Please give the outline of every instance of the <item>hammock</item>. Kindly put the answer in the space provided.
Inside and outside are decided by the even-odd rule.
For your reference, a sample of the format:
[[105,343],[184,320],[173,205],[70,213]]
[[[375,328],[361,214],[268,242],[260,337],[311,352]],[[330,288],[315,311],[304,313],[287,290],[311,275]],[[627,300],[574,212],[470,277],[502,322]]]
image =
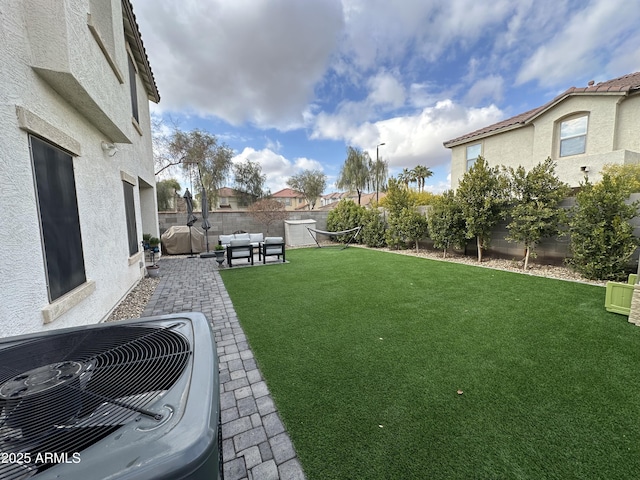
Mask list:
[[360,226],[354,228],[346,230],[334,232],[324,231],[309,227],[306,227],[310,235],[314,239],[319,249],[321,247],[317,240],[316,236],[312,234],[313,233],[334,236],[347,234],[353,232],[355,232],[353,236],[349,240],[342,249],[346,249],[349,245],[357,236],[359,234],[362,227]]

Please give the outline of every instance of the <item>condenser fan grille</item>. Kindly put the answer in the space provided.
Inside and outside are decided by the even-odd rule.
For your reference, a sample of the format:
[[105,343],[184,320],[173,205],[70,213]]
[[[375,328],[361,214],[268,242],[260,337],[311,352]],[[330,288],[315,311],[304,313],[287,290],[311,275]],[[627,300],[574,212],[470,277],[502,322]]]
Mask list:
[[[124,424],[142,415],[161,423],[163,414],[147,409],[174,384],[183,372],[192,352],[188,340],[174,329],[178,324],[166,327],[127,325],[68,332],[27,341],[18,345],[0,350],[0,453],[17,461],[0,464],[0,479],[25,478],[50,466],[45,453],[71,456],[98,441]],[[19,463],[17,454],[31,461]]]

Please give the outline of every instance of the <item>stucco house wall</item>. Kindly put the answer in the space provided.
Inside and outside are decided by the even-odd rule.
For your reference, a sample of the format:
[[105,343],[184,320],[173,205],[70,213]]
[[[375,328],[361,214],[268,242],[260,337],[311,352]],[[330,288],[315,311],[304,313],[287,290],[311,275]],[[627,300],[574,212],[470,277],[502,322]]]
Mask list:
[[[636,163],[640,160],[640,72],[584,88],[572,88],[541,107],[444,143],[452,152],[452,188],[456,188],[467,169],[466,150],[468,146],[481,144],[482,154],[490,166],[500,165],[515,167],[522,165],[527,171],[550,156],[557,163],[556,172],[561,180],[566,182],[572,187],[577,187],[587,174],[591,182],[600,181],[602,167],[607,164],[621,164]],[[581,154],[561,157],[559,150],[559,127],[561,122],[570,117],[579,114],[589,115],[585,151]]]
[[[45,0],[24,0],[20,2],[4,2],[0,19],[0,86],[0,170],[2,206],[0,210],[0,290],[4,293],[0,306],[0,337],[57,328],[96,323],[104,319],[119,300],[139,281],[145,271],[142,251],[130,256],[125,211],[123,180],[133,185],[136,229],[140,242],[145,231],[159,236],[156,202],[148,100],[160,100],[148,67],[142,60],[147,56],[133,40],[139,37],[129,0],[64,0],[53,2]],[[50,301],[36,187],[29,143],[30,134],[72,155],[86,282],[59,298]],[[138,121],[133,121],[128,67],[129,55],[135,57]],[[113,28],[106,36],[106,54],[98,39],[96,26]],[[113,156],[102,148],[103,142],[116,145],[117,151]],[[112,15],[111,20],[100,16],[106,13]]]

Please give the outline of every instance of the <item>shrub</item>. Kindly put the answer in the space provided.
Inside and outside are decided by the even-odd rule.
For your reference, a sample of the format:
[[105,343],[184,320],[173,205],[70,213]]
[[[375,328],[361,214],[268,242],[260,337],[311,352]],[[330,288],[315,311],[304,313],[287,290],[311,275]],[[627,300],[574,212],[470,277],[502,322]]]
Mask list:
[[363,213],[362,220],[363,228],[360,235],[362,243],[369,247],[378,248],[386,246],[385,234],[386,230],[386,225],[383,217],[377,209],[366,209]]
[[569,232],[571,236],[571,250],[572,256],[567,263],[584,276],[591,279],[610,280],[619,280],[624,278],[629,260],[638,244],[638,240],[633,234],[633,228],[629,222],[636,214],[640,202],[626,203],[629,195],[630,186],[605,172],[600,183],[592,184],[587,180],[581,185],[581,190],[576,197],[577,205],[572,209],[569,224]]
[[[329,212],[327,219],[327,231],[339,231],[348,230],[363,225],[363,217],[366,210],[364,207],[357,205],[351,199],[342,199],[334,209]],[[348,234],[346,235],[339,235],[335,236],[335,240],[342,243],[346,243],[353,235]]]
[[457,200],[453,191],[450,190],[445,192],[435,200],[429,213],[428,220],[429,236],[433,241],[435,247],[443,249],[443,257],[446,257],[447,248],[462,248],[465,244],[466,225],[461,206]]

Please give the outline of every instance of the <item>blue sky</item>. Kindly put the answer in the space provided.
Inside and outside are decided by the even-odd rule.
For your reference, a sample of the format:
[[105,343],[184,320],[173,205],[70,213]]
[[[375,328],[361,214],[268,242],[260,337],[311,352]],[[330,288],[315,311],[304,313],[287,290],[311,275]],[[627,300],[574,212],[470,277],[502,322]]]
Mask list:
[[541,105],[571,86],[586,86],[589,80],[602,81],[640,70],[640,2],[634,0],[272,0],[133,0],[134,9],[162,101],[152,107],[153,114],[177,124],[183,131],[198,128],[214,134],[237,152],[234,161],[249,159],[260,163],[272,193],[286,187],[286,179],[304,169],[320,169],[329,177],[325,194],[336,190],[334,184],[349,145],[367,150],[374,159],[378,143],[380,156],[389,162],[391,175],[419,164],[429,166],[435,175],[426,181],[426,189],[437,193],[449,188],[450,152],[442,142]]

